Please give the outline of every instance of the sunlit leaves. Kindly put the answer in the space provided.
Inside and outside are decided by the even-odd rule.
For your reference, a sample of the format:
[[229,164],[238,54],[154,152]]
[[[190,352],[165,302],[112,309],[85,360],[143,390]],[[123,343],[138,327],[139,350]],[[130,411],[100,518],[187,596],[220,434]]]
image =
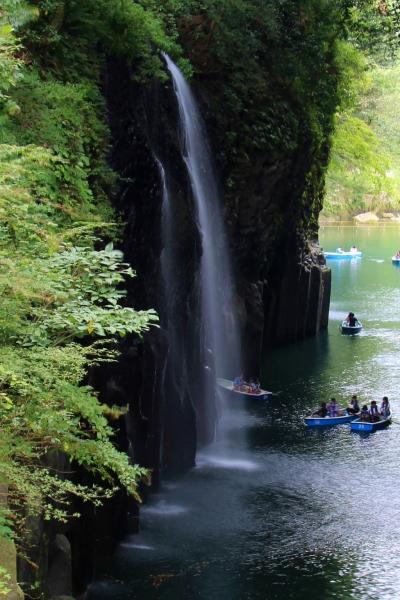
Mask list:
[[[92,23],[83,23],[76,14],[76,25],[91,38],[81,45],[75,36],[67,52],[73,25],[63,40],[58,32],[64,16],[56,11],[59,2],[36,2],[34,7],[18,0],[6,0],[0,10],[0,296],[0,482],[7,484],[12,514],[0,512],[0,537],[22,534],[26,517],[32,514],[63,521],[76,515],[70,499],[77,497],[96,505],[122,487],[137,498],[138,482],[149,475],[146,470],[131,464],[127,455],[118,452],[112,443],[113,431],[108,421],[123,413],[102,406],[95,391],[84,383],[88,367],[117,359],[117,340],[129,334],[139,335],[158,321],[154,311],[136,311],[126,302],[125,281],[135,274],[114,245],[101,242],[101,237],[114,238],[118,230],[108,198],[112,191],[115,178],[107,164],[108,138],[104,104],[96,82],[102,59],[88,58],[82,48],[97,51],[100,39]],[[159,20],[154,24],[142,8],[131,2],[123,2],[110,8],[119,24],[124,25],[124,13],[118,12],[118,6],[126,8],[131,35],[120,36],[121,52],[135,51],[134,38],[138,41],[137,52],[143,52],[160,65],[152,44],[157,37],[163,35]],[[30,50],[43,42],[68,54],[63,80],[39,70],[32,55],[15,37],[16,32],[31,44]],[[72,474],[80,467],[89,471],[106,484],[81,485],[48,466],[55,460]],[[102,28],[105,15],[96,3],[91,3]],[[66,82],[67,73],[74,71],[73,82]],[[135,29],[141,18],[146,30]],[[3,589],[0,571],[0,594]]]
[[398,211],[400,207],[400,142],[400,130],[397,113],[397,108],[400,97],[399,75],[400,67],[396,63],[392,65],[370,67],[368,75],[368,84],[356,94],[355,102],[337,116],[330,163],[327,175],[327,192],[323,214],[332,215],[352,216],[358,212],[373,211],[381,212]]

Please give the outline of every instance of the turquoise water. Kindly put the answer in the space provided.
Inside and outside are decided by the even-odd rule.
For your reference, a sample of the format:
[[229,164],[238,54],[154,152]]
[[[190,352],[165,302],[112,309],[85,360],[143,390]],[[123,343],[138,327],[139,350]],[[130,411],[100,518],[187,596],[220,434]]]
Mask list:
[[[141,532],[124,540],[107,572],[101,574],[89,593],[90,600],[173,599],[229,600],[234,599],[295,600],[397,600],[400,595],[400,425],[394,422],[387,430],[364,436],[351,432],[347,426],[321,431],[306,430],[301,420],[320,402],[333,395],[344,403],[355,392],[362,402],[388,395],[400,423],[400,383],[398,362],[400,355],[400,270],[391,264],[390,258],[400,245],[400,227],[346,228],[328,227],[321,230],[321,243],[327,251],[357,245],[364,253],[361,260],[331,261],[333,284],[329,330],[320,336],[268,354],[264,362],[263,385],[277,393],[269,402],[231,400],[221,427],[219,442],[199,456],[197,467],[180,480],[165,482],[163,489],[142,509]],[[364,331],[357,337],[341,336],[338,325],[350,309],[363,321]]]

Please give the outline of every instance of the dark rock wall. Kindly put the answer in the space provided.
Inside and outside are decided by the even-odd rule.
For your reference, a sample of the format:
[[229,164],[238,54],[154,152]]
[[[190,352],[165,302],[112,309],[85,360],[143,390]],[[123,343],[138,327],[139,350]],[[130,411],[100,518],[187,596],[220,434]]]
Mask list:
[[[161,339],[166,346],[162,362],[144,366],[138,381],[154,382],[154,368],[160,380],[155,408],[146,406],[150,401],[146,394],[141,401],[142,413],[157,414],[159,419],[156,436],[160,451],[156,461],[149,465],[155,469],[153,477],[157,482],[160,463],[167,472],[182,471],[194,465],[197,444],[208,443],[208,422],[215,422],[216,414],[208,414],[204,398],[207,393],[213,394],[210,377],[207,392],[202,374],[212,367],[204,344],[199,315],[200,293],[198,279],[198,270],[201,248],[186,170],[179,147],[177,106],[170,86],[155,82],[144,89],[133,82],[128,71],[119,63],[110,63],[104,86],[108,102],[113,142],[111,161],[113,167],[120,175],[120,191],[115,204],[127,225],[124,236],[123,248],[126,257],[137,271],[138,275],[129,286],[129,300],[137,309],[156,308],[160,316],[161,330],[152,332],[151,337]],[[174,227],[177,234],[172,241],[173,271],[167,297],[163,283],[161,264],[162,246],[162,184],[155,157],[163,162],[174,207]],[[148,442],[137,414],[132,414],[131,429],[136,433],[133,445],[135,456],[139,458]],[[143,344],[145,354],[149,343],[149,336],[145,336]],[[131,400],[135,404],[135,390],[130,388]],[[133,378],[130,387],[134,388],[137,380]]]
[[[203,342],[199,312],[198,266],[201,249],[186,171],[180,152],[177,105],[170,83],[155,82],[146,88],[134,83],[127,69],[117,62],[109,62],[104,86],[108,103],[113,140],[112,165],[121,177],[117,206],[127,224],[123,245],[126,256],[138,273],[129,290],[129,301],[137,308],[156,307],[161,317],[161,330],[152,333],[153,350],[148,351],[149,339],[142,341],[143,353],[151,352],[152,360],[138,365],[132,358],[131,381],[125,376],[124,388],[132,403],[129,430],[133,432],[131,443],[135,457],[147,466],[154,468],[154,481],[158,481],[160,467],[172,473],[193,466],[197,446],[208,442],[209,423],[217,418],[217,406],[207,415],[203,398],[207,390],[201,387],[203,369],[212,366]],[[262,350],[318,333],[327,325],[330,290],[330,272],[318,247],[316,224],[321,204],[323,170],[312,151],[312,140],[302,139],[299,133],[299,147],[287,155],[255,155],[249,165],[232,165],[232,175],[238,183],[234,192],[227,190],[224,195],[224,210],[238,291],[237,310],[243,332],[244,370],[249,377],[259,374]],[[173,243],[176,276],[171,298],[166,298],[161,276],[162,230],[161,218],[162,188],[155,155],[161,160],[165,168],[174,208],[175,227],[178,233]],[[216,95],[204,79],[193,84],[208,123],[216,158],[221,170],[221,182],[226,181],[226,167],[218,151],[225,137],[216,125],[211,108]],[[146,453],[150,434],[159,452]],[[179,346],[179,364],[174,364],[171,348]],[[138,397],[136,386],[156,386]],[[163,353],[153,351],[157,343],[164,346]],[[167,305],[172,306],[172,316],[167,314]]]

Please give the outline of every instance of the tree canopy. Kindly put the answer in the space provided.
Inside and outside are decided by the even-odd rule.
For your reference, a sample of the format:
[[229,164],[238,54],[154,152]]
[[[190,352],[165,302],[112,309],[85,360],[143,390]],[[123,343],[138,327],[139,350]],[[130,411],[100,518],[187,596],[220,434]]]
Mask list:
[[323,214],[328,217],[333,216],[351,217],[358,212],[370,211],[381,212],[400,211],[398,142],[400,134],[396,110],[400,89],[398,83],[398,57],[399,49],[398,36],[400,31],[399,8],[397,2],[378,2],[365,0],[354,3],[349,12],[348,39],[344,47],[343,61],[344,65],[342,82],[351,91],[342,95],[345,101],[341,103],[335,117],[335,127],[330,162],[327,174],[327,188]]

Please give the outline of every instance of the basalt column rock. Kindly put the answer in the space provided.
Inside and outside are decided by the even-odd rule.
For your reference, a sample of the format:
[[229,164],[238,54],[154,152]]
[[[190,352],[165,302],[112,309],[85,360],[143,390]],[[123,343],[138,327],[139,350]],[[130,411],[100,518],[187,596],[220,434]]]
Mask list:
[[270,283],[266,283],[264,289],[264,305],[265,315],[264,338],[264,346],[268,348],[285,343],[296,341],[310,335],[316,334],[327,327],[330,292],[330,270],[310,260],[305,264],[287,258],[283,266],[281,280],[279,286],[271,279]]

